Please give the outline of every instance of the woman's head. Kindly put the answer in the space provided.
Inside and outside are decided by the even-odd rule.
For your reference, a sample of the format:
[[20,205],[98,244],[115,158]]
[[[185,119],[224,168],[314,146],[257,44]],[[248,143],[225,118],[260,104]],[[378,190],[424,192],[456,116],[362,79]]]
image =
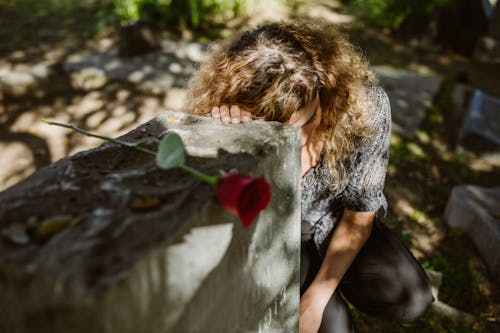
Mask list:
[[[286,123],[295,111],[306,107],[318,94],[320,87],[320,80],[311,56],[294,37],[291,33],[278,24],[272,24],[250,31],[244,32],[225,42],[214,53],[193,83],[194,89],[189,109],[198,113],[205,113],[212,105],[234,104],[251,113],[255,118],[278,121]],[[203,81],[208,77],[210,83]]]
[[344,162],[355,147],[356,143],[371,135],[367,125],[371,107],[366,102],[366,87],[374,78],[366,63],[356,50],[334,26],[320,22],[281,22],[260,27],[251,31],[240,33],[220,44],[214,51],[190,82],[189,92],[185,111],[189,113],[208,114],[213,106],[228,105],[237,105],[242,109],[251,113],[254,118],[293,124],[293,113],[305,113],[319,99],[319,117],[314,139],[324,141],[331,174],[336,179],[342,178],[345,171]]

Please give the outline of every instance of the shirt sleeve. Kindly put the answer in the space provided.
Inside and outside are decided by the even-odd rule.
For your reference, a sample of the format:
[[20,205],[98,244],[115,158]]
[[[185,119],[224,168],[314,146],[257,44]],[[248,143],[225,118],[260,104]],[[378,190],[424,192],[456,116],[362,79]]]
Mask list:
[[383,88],[376,86],[370,89],[370,97],[374,99],[376,110],[375,115],[371,126],[375,130],[375,134],[355,151],[351,159],[351,164],[349,168],[348,183],[342,195],[342,202],[344,207],[352,211],[367,212],[376,212],[383,207],[385,214],[387,211],[387,202],[383,192],[388,161],[391,129],[391,112],[389,99]]

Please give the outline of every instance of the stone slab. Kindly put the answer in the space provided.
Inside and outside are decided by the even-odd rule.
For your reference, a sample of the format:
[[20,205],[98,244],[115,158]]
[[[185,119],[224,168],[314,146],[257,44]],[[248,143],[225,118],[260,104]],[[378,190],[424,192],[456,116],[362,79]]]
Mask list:
[[445,210],[444,217],[448,225],[452,227],[458,227],[466,231],[470,236],[477,247],[481,255],[491,270],[496,276],[500,277],[500,187],[487,188],[469,185],[455,186],[452,191]]
[[442,82],[442,78],[438,76],[426,75],[422,75],[411,71],[381,66],[375,66],[374,70],[378,78],[381,85],[386,91],[390,99],[392,112],[392,128],[394,132],[408,139],[413,139],[420,125],[432,103],[434,97],[438,91]]
[[[28,239],[16,244],[4,236],[0,238],[0,332],[35,332],[39,333],[78,332],[296,332],[298,328],[300,236],[300,134],[298,129],[280,124],[259,121],[227,127],[210,118],[167,112],[121,137],[132,142],[142,141],[153,150],[159,137],[168,130],[180,133],[187,147],[189,165],[210,174],[233,168],[255,176],[264,176],[271,182],[272,198],[270,205],[250,228],[244,228],[238,220],[215,204],[212,189],[181,170],[159,170],[152,156],[109,143],[64,159],[44,168],[20,183],[0,193],[0,235],[14,224],[26,226]],[[81,220],[44,241],[35,239],[27,225],[61,214],[77,217]],[[156,198],[156,203],[148,207],[134,206],[135,199]]]
[[481,155],[486,155],[494,162],[500,166],[500,99],[486,94],[479,90],[475,90],[470,102],[466,116],[465,116],[459,139],[459,144],[465,148]]

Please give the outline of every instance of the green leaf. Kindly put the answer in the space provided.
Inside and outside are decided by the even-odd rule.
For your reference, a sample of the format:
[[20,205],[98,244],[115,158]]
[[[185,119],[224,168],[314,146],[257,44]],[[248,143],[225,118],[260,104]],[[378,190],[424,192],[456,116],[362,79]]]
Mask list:
[[184,165],[185,161],[185,149],[182,140],[178,134],[174,133],[170,133],[163,137],[159,144],[158,148],[158,152],[156,158],[156,162],[159,167],[163,169],[168,169],[178,167]]
[[35,232],[36,240],[44,241],[67,228],[80,222],[80,218],[69,215],[61,215],[57,216],[51,217],[41,222]]

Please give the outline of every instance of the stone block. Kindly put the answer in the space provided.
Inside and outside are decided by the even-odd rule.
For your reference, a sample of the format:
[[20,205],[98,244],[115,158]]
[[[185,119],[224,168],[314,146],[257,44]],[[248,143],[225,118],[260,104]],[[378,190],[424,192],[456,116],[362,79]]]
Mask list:
[[498,153],[500,161],[500,99],[486,94],[480,90],[476,90],[472,96],[460,135],[459,143],[466,148],[478,153],[494,152]]
[[413,139],[433,100],[440,87],[442,81],[441,77],[429,75],[422,75],[415,72],[387,67],[378,66],[374,68],[381,85],[386,91],[390,99],[392,112],[392,127],[394,132],[408,139]]
[[[176,131],[186,144],[189,165],[210,174],[234,168],[255,176],[264,176],[271,182],[272,196],[270,205],[249,228],[244,228],[235,217],[227,213],[214,202],[212,188],[179,169],[163,170],[157,168],[152,156],[109,143],[64,159],[44,168],[20,183],[0,193],[0,242],[0,332],[66,332],[142,332],[296,332],[298,328],[300,236],[300,133],[298,129],[280,124],[259,121],[228,127],[210,118],[167,112],[126,134],[122,139],[134,142],[140,141],[154,149],[157,139],[167,131]],[[32,231],[41,221],[59,215],[74,216],[76,222],[47,239],[37,239]],[[24,238],[5,237],[12,226],[25,229]]]
[[445,210],[444,218],[448,225],[452,227],[458,227],[464,230],[470,236],[477,247],[481,255],[491,270],[496,276],[500,276],[500,187],[486,188],[468,185],[454,187],[452,191]]

